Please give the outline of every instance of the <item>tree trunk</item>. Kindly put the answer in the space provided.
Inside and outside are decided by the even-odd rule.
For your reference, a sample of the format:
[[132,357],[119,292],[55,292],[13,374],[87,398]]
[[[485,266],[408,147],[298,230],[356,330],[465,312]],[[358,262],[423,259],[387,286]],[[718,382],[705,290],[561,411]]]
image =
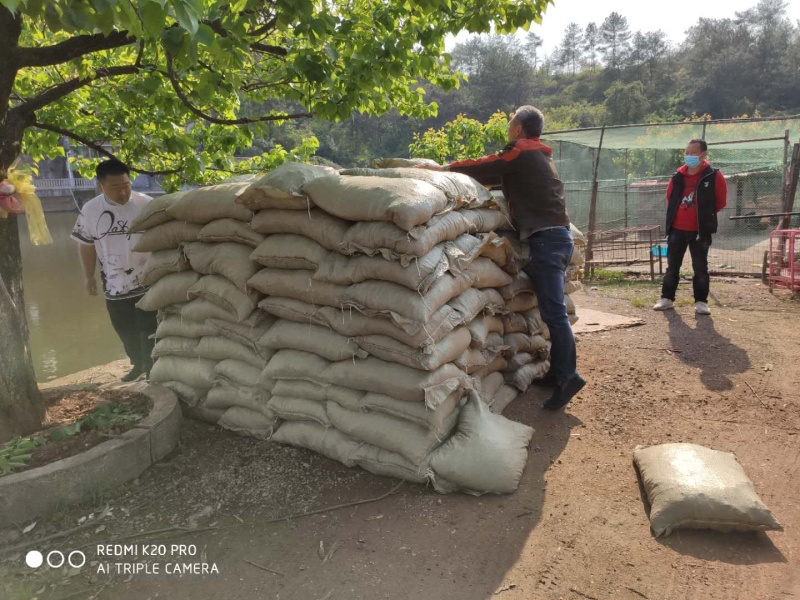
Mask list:
[[29,344],[29,334],[25,314],[22,281],[22,266],[17,217],[11,214],[7,219],[0,219],[0,443],[14,435],[25,435],[38,430],[44,417],[44,405],[37,386]]

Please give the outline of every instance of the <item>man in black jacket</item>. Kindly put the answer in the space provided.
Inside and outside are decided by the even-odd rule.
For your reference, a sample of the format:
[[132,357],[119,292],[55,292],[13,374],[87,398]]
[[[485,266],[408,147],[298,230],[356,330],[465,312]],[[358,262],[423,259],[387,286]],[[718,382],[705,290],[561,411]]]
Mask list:
[[544,125],[544,117],[538,109],[532,106],[522,106],[515,112],[508,126],[508,145],[498,154],[472,160],[457,161],[443,167],[426,167],[435,170],[446,170],[469,175],[485,185],[500,185],[510,207],[512,221],[522,240],[527,240],[530,246],[530,261],[525,268],[533,283],[542,319],[549,329],[552,344],[550,372],[534,383],[555,388],[552,395],[544,404],[544,408],[555,410],[562,408],[583,388],[586,382],[576,371],[576,347],[564,300],[564,287],[567,269],[574,249],[565,202],[563,184],[558,177],[550,148],[539,141]]

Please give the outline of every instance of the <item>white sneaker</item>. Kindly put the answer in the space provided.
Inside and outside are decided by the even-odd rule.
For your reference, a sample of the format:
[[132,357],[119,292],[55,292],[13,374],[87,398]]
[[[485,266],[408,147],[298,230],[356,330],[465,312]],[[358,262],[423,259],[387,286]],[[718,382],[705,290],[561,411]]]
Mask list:
[[658,311],[664,311],[674,309],[674,305],[673,301],[667,298],[662,298],[654,305],[653,310]]
[[696,314],[701,315],[710,315],[711,313],[709,306],[704,302],[696,302],[695,306],[696,308]]

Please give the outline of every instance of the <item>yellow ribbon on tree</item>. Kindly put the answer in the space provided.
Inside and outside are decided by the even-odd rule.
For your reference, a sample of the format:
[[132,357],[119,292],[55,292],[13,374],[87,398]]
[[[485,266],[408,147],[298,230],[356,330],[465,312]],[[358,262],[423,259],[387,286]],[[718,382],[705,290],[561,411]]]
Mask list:
[[[17,162],[7,170],[7,178],[3,183],[7,182],[14,186],[13,196],[22,204],[26,215],[30,240],[35,245],[44,245],[52,243],[52,238],[46,223],[41,201],[35,194],[35,186],[29,173],[16,168]],[[0,218],[6,218],[8,213],[0,207]]]

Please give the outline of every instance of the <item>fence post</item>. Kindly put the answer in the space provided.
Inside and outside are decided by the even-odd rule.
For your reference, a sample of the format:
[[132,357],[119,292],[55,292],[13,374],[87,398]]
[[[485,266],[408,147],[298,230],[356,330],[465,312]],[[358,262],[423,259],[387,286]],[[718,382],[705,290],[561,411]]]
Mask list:
[[789,154],[789,149],[790,143],[789,138],[790,130],[785,130],[784,141],[784,151],[782,167],[781,190],[781,206],[783,207],[786,202],[785,196],[787,192],[786,186],[788,182],[789,164],[788,166]]
[[589,275],[589,267],[592,257],[594,237],[596,226],[596,214],[598,194],[598,173],[600,157],[604,135],[605,124],[601,129],[599,144],[598,145],[593,170],[591,199],[589,221],[588,239],[585,260],[585,276]]
[[705,141],[706,135],[707,115],[704,115],[703,124],[702,135],[701,139]]
[[[796,143],[793,148],[791,164],[789,168],[789,174],[787,178],[787,184],[783,201],[782,213],[792,212],[794,203],[794,197],[796,193],[800,176],[800,143]],[[778,227],[780,229],[788,229],[791,221],[791,216],[787,215],[781,218]]]
[[624,188],[624,225],[626,229],[629,227],[628,197],[628,150],[626,147],[625,152],[624,177],[625,175]]

